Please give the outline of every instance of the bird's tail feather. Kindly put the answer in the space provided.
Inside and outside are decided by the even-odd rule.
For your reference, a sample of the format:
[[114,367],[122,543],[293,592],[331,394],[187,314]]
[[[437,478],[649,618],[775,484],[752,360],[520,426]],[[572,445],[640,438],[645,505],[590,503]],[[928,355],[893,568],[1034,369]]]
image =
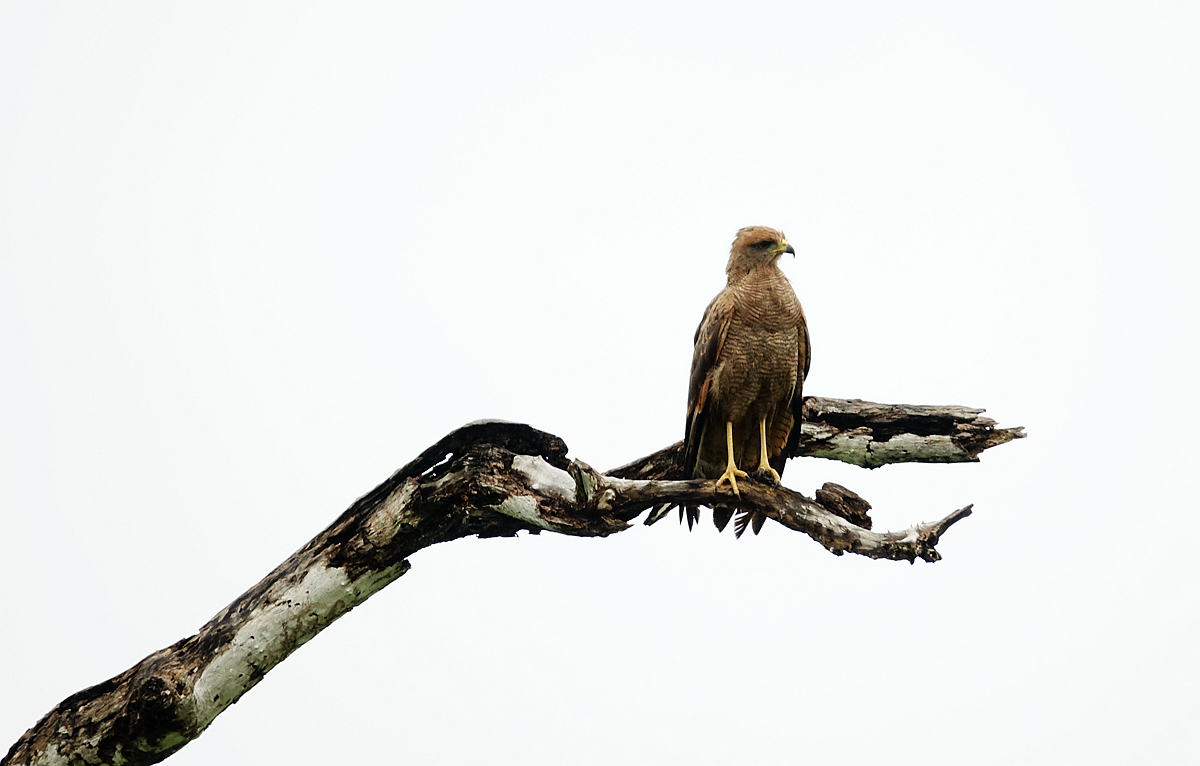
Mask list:
[[668,514],[670,510],[674,507],[673,504],[668,503],[654,507],[644,520],[644,524],[648,526],[653,524],[659,521]]
[[670,503],[666,503],[653,508],[644,521],[644,525],[652,525],[656,523],[666,516],[672,508],[678,507],[681,525],[686,519],[690,531],[699,520],[699,508],[690,506],[677,506]]
[[734,512],[734,508],[719,506],[713,506],[713,522],[720,533],[724,530],[733,516]]
[[758,535],[765,522],[767,517],[763,514],[752,511],[743,511],[738,514],[734,525],[735,537],[740,538],[745,531],[747,527],[751,527],[755,535]]

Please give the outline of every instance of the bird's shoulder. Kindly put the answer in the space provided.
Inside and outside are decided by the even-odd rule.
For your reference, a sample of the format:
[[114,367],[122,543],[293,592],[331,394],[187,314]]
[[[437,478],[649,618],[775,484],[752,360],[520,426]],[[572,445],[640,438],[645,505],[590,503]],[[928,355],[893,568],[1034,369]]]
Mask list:
[[689,413],[695,413],[703,410],[706,405],[710,377],[722,356],[724,347],[736,306],[736,296],[727,286],[711,300],[694,335],[694,346],[689,385]]
[[718,336],[734,314],[738,301],[738,296],[731,285],[726,285],[710,302],[704,312],[695,332],[693,340],[696,346],[700,346],[703,338],[710,342]]

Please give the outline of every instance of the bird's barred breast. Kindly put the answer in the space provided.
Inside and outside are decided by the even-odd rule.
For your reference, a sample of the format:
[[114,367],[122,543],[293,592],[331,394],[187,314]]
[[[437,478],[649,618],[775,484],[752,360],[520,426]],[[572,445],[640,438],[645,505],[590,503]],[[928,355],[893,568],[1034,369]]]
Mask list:
[[763,330],[774,331],[796,328],[802,315],[801,306],[786,276],[776,266],[757,270],[736,287],[735,314],[744,323]]

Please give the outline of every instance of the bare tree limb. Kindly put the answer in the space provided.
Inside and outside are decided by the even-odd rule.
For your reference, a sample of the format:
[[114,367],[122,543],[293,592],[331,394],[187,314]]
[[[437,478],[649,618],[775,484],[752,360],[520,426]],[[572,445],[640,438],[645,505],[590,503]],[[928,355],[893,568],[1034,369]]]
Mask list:
[[[837,555],[847,551],[878,559],[938,561],[937,543],[948,527],[971,513],[969,505],[936,522],[879,534],[845,519],[866,519],[867,504],[848,490],[828,483],[814,501],[788,489],[743,481],[740,499],[715,490],[715,482],[667,480],[671,447],[605,476],[568,457],[562,439],[521,424],[485,420],[452,432],[355,503],[329,527],[192,635],[153,654],[118,676],[66,698],[15,743],[0,764],[149,764],[161,761],[196,737],[280,662],[324,628],[409,570],[408,555],[431,545],[473,535],[492,537],[545,530],[579,536],[604,536],[624,530],[643,510],[662,503],[717,504],[761,511],[787,527],[805,533]],[[917,422],[919,439],[940,435],[921,431],[978,429],[978,411],[961,408],[895,408],[835,400],[810,400],[845,423],[828,426],[841,434],[892,422]],[[895,432],[886,439],[850,437],[829,451],[841,459],[904,435]],[[905,453],[881,450],[876,457],[848,461],[866,465],[881,458],[923,459],[930,454],[915,447]],[[1020,436],[1019,429],[1006,429],[1009,435],[994,444]],[[864,420],[854,426],[854,411]]]
[[887,463],[918,462],[932,463],[977,462],[979,453],[988,448],[1026,436],[1022,427],[998,429],[994,420],[982,416],[984,410],[955,406],[897,405],[881,404],[854,399],[846,400],[806,396],[803,407],[804,419],[800,448],[797,454],[838,460],[873,469]]
[[[984,410],[957,406],[896,405],[882,404],[855,399],[838,399],[808,396],[802,401],[803,423],[798,449],[788,457],[809,456],[837,460],[872,469],[890,463],[916,462],[935,463],[978,462],[978,455],[987,448],[1025,437],[1023,427],[997,428],[994,420],[981,416]],[[661,478],[683,475],[683,443],[676,443],[607,473],[624,478]]]

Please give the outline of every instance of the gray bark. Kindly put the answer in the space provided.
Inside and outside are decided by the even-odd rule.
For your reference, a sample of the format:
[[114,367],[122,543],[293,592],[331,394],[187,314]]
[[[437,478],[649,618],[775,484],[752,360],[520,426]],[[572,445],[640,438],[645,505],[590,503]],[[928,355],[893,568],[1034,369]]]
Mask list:
[[[196,737],[280,662],[338,618],[408,571],[408,556],[427,546],[469,536],[515,536],[520,530],[603,537],[623,530],[643,511],[662,504],[721,505],[760,511],[787,527],[806,534],[837,555],[847,551],[872,558],[938,561],[937,541],[950,526],[972,512],[968,505],[937,521],[886,534],[869,530],[868,504],[847,489],[827,483],[813,500],[789,489],[742,481],[740,499],[715,490],[714,481],[677,480],[681,449],[677,444],[603,475],[568,457],[562,439],[521,424],[485,420],[452,432],[355,503],[329,527],[192,635],[151,655],[116,677],[68,697],[19,738],[0,764],[149,764],[161,761]],[[980,450],[1024,435],[1020,429],[995,429],[992,421],[967,408],[890,406],[849,400],[806,399],[806,423],[798,452],[870,466],[887,462],[976,460]]]

